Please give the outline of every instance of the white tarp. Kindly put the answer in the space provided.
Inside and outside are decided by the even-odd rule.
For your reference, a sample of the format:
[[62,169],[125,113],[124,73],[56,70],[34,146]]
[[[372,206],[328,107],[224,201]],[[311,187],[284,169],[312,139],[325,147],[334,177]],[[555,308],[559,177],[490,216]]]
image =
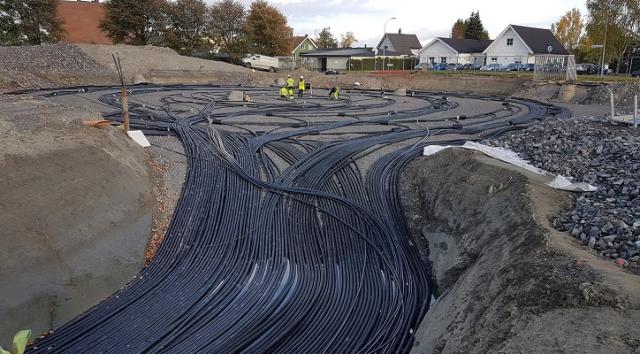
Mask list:
[[151,145],[146,137],[143,133],[143,132],[139,130],[134,130],[136,131],[127,131],[128,136],[141,146],[144,147],[150,147]]
[[574,183],[565,177],[560,175],[556,176],[546,171],[536,167],[521,158],[514,151],[498,147],[494,147],[468,141],[463,146],[449,146],[431,145],[424,147],[423,156],[431,156],[445,149],[453,147],[459,147],[471,150],[479,151],[491,157],[516,166],[537,174],[546,176],[555,177],[552,181],[546,184],[553,188],[557,189],[570,191],[589,192],[597,191],[597,188],[587,183]]

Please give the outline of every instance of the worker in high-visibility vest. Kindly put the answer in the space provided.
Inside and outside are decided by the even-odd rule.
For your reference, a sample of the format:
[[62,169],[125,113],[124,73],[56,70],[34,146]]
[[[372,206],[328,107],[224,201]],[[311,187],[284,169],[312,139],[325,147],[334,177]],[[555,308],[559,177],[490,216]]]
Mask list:
[[294,87],[295,81],[289,74],[286,81],[286,82],[288,90],[289,90],[289,95],[290,99],[293,99],[294,93]]
[[286,86],[282,86],[280,89],[280,98],[286,100],[290,99],[289,98],[289,91],[287,87]]
[[329,99],[333,99],[338,100],[339,98],[340,88],[337,86],[335,86],[330,90],[329,95]]
[[305,85],[304,76],[300,76],[300,78],[298,84],[298,96],[299,98],[303,98],[305,87],[306,89]]

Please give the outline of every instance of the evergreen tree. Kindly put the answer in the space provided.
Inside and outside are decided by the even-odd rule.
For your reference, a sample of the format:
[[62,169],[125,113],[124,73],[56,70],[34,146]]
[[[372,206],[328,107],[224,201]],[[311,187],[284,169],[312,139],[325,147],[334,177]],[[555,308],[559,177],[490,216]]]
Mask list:
[[485,30],[480,17],[479,11],[471,13],[470,17],[465,21],[464,26],[465,27],[464,34],[464,38],[466,39],[485,40],[489,40],[488,32]]

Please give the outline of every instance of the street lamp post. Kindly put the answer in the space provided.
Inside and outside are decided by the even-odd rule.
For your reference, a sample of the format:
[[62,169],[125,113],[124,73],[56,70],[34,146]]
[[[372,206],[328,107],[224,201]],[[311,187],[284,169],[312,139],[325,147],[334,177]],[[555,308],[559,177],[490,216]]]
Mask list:
[[[391,17],[385,21],[384,28],[383,39],[383,41],[386,36],[387,32],[387,24],[391,21],[396,19],[396,17]],[[385,61],[386,51],[387,45],[384,45],[383,58],[383,66],[382,70],[384,71],[385,69],[384,64],[385,66]]]
[[602,52],[601,65],[601,69],[600,76],[604,76],[604,64],[606,51],[607,41],[608,32],[609,18],[609,7],[607,7],[606,10],[605,27],[603,45]]
[[601,65],[600,72],[600,76],[604,76],[604,69],[605,51],[605,45],[601,44],[596,44],[591,46],[592,49],[602,49]]

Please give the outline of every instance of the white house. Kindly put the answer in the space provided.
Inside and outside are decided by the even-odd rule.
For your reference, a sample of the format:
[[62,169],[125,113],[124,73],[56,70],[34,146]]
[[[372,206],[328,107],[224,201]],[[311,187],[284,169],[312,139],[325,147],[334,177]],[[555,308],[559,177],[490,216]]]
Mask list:
[[419,52],[420,64],[427,64],[432,65],[435,63],[444,63],[480,65],[484,65],[484,56],[483,51],[493,42],[489,40],[453,39],[451,38],[437,37],[422,48]]
[[570,55],[549,29],[527,27],[514,25],[509,25],[482,53],[486,56],[486,64],[499,64],[506,65],[514,63],[525,63],[534,64],[537,55]]

